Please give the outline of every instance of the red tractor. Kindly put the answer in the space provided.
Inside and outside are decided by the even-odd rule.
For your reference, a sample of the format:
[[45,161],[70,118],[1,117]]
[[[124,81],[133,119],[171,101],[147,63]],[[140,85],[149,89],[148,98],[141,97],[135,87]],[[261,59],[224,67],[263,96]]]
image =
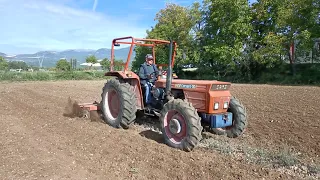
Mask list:
[[[102,96],[102,100],[100,104],[84,104],[80,107],[92,110],[100,110],[105,122],[113,127],[127,129],[136,120],[138,111],[142,112],[148,115],[158,116],[161,124],[162,132],[165,142],[169,146],[187,151],[191,151],[199,142],[202,138],[202,132],[204,126],[223,132],[229,137],[238,137],[243,133],[247,125],[247,119],[246,110],[240,102],[230,94],[230,83],[213,80],[194,80],[174,79],[172,73],[172,67],[174,66],[177,44],[172,41],[149,39],[141,39],[130,37],[123,37],[112,40],[111,63],[110,72],[106,72],[105,75],[115,77],[108,80],[103,88]],[[144,102],[144,95],[143,88],[140,84],[140,80],[138,75],[128,69],[131,56],[134,45],[145,46],[151,47],[154,59],[154,63],[158,66],[168,66],[165,79],[159,76],[152,91],[152,99],[154,106],[147,109]],[[131,45],[127,60],[122,71],[114,71],[114,46],[118,46],[121,44],[127,44]],[[168,64],[156,64],[155,46],[160,45],[169,45],[169,59]],[[130,40],[129,42],[123,40]]]

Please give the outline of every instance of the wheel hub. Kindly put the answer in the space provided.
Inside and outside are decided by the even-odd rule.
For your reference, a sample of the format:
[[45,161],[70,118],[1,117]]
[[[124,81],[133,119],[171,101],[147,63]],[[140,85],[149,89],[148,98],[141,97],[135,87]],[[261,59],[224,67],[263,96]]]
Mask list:
[[175,134],[179,134],[181,131],[181,125],[178,119],[174,118],[172,118],[169,123],[169,129],[171,133]]

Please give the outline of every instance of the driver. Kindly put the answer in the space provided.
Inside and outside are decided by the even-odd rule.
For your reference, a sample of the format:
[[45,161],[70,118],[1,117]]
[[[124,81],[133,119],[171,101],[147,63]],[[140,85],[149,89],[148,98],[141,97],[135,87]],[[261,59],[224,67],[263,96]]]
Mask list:
[[140,65],[139,74],[141,86],[145,88],[145,101],[147,106],[151,105],[150,104],[151,96],[151,90],[154,85],[155,80],[156,81],[159,74],[159,71],[156,66],[153,62],[153,57],[151,54],[147,54],[145,57],[145,62]]

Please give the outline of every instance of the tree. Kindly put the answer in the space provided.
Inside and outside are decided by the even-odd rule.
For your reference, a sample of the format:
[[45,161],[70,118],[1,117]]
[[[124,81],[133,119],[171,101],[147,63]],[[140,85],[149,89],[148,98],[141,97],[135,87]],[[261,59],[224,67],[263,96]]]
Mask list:
[[[320,18],[320,4],[319,0],[284,0],[281,4],[281,8],[279,8],[278,25],[282,29],[282,33],[286,35],[286,40],[287,44],[286,48],[289,52],[290,45],[294,43],[296,46],[300,47],[296,50],[299,50],[301,54],[311,50],[314,44],[313,38],[320,38],[320,26],[319,22]],[[291,58],[291,63],[295,63],[292,60]]]
[[[135,53],[136,54],[134,59],[132,63],[132,69],[133,71],[137,71],[139,68],[141,63],[142,64],[145,60],[145,55],[148,54],[152,54],[152,49],[148,48],[149,47],[140,46],[136,45],[134,49]],[[156,58],[157,63],[158,62],[157,59],[158,61],[158,56]],[[158,52],[156,53],[158,54]]]
[[273,67],[277,62],[281,61],[281,54],[285,54],[284,46],[285,40],[283,34],[279,33],[279,27],[277,26],[278,20],[278,14],[281,3],[282,0],[259,0],[257,3],[253,4],[251,11],[252,13],[252,19],[253,31],[252,35],[250,39],[250,51],[248,51],[251,55],[252,60],[266,67]]
[[122,59],[115,59],[114,57],[114,71],[119,71],[123,70],[124,67],[123,64],[124,63]]
[[209,60],[205,65],[211,67],[217,66],[226,69],[226,68],[233,69],[236,65],[235,61],[239,61],[241,57],[248,39],[250,37],[252,30],[250,11],[249,6],[247,0],[236,0],[232,1],[228,0],[215,0],[208,4],[208,10],[207,14],[205,18],[206,23],[202,33],[204,37],[201,44],[204,44],[204,49],[203,58]]
[[0,70],[6,70],[8,67],[8,63],[1,55],[0,57]]
[[[156,15],[155,20],[158,23],[151,30],[147,30],[147,38],[158,39],[170,40],[171,39],[177,42],[178,45],[177,50],[176,63],[177,65],[187,63],[194,62],[193,55],[196,51],[192,46],[195,37],[197,33],[195,28],[194,28],[199,21],[200,18],[199,3],[195,3],[190,7],[185,7],[174,4],[167,4],[165,8],[160,10]],[[137,69],[141,63],[143,63],[145,59],[145,55],[152,52],[152,48],[137,46],[135,49],[136,55],[135,60],[132,65],[132,69]],[[168,62],[169,45],[165,46],[159,46],[155,48],[156,54],[156,63],[162,63],[167,64]],[[183,52],[189,55],[187,59],[183,61]]]
[[[320,37],[320,0],[259,0],[250,6],[247,0],[203,0],[202,4],[194,3],[190,7],[185,7],[174,4],[167,4],[165,8],[161,9],[155,16],[156,25],[147,31],[146,38],[161,39],[169,40],[171,38],[178,43],[176,62],[178,66],[193,64],[197,64],[197,66],[208,68],[208,72],[224,71],[232,73],[246,80],[251,80],[265,70],[269,70],[272,68],[279,68],[288,57],[292,65],[295,63],[289,53],[291,44],[295,42],[296,48],[296,54],[310,52],[314,47],[314,40]],[[152,53],[152,49],[147,47],[135,46],[136,57],[132,64],[132,69],[137,70],[140,64],[144,62],[144,58],[147,53]],[[163,63],[167,64],[168,58],[168,46],[165,46],[156,48],[156,63]],[[184,61],[182,57],[184,51],[187,57]],[[317,50],[312,50],[312,57],[316,54]]]
[[87,63],[93,63],[94,64],[98,62],[96,57],[93,55],[91,55],[87,57],[86,60]]
[[110,60],[108,58],[104,58],[100,63],[101,64],[103,69],[106,70],[110,69]]
[[294,63],[293,58],[289,53],[290,47],[294,42],[295,46],[299,44],[299,51],[310,51],[314,43],[311,38],[317,38],[320,36],[319,31],[319,10],[319,0],[260,0],[252,6],[253,17],[253,26],[254,28],[253,41],[257,47],[252,53],[255,60],[267,67],[272,67],[280,61],[282,61],[283,57],[288,55],[292,68]]
[[13,61],[6,63],[8,64],[8,68],[11,69],[21,69],[26,70],[28,69],[28,65],[23,61]]
[[[118,59],[114,58],[114,69],[112,70],[116,71],[120,71],[122,70],[124,66],[123,65],[123,61],[122,59]],[[101,64],[103,69],[106,70],[110,70],[111,61],[107,58],[105,58],[99,63]]]
[[71,64],[65,59],[60,59],[56,64],[56,69],[64,71],[69,71],[71,68]]

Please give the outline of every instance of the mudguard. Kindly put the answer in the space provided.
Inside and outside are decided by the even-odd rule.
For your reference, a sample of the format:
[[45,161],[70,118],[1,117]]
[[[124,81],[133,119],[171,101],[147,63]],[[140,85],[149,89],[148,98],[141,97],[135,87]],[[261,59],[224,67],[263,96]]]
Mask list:
[[135,91],[136,96],[137,100],[137,108],[141,110],[144,108],[142,92],[142,89],[140,83],[140,79],[138,75],[131,71],[114,71],[112,72],[107,72],[106,71],[105,76],[111,76],[119,78],[119,80],[122,80],[129,83],[132,87],[132,90]]

